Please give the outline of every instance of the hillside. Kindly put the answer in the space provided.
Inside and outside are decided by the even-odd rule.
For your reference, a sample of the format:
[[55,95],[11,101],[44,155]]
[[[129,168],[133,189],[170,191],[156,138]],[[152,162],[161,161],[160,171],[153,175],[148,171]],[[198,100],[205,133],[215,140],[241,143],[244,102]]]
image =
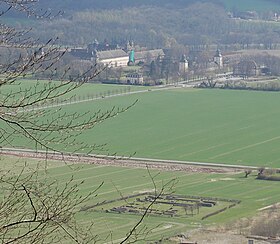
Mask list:
[[220,2],[224,7],[225,5],[226,9],[231,10],[244,11],[253,10],[261,12],[264,11],[275,11],[280,10],[280,2],[276,0],[220,0]]
[[142,1],[134,0],[113,0],[115,1],[107,0],[82,0],[78,1],[74,0],[66,0],[62,1],[52,0],[41,0],[40,7],[53,9],[54,10],[58,10],[72,11],[88,9],[118,9],[130,7],[151,6],[166,6],[174,8],[179,8],[186,7],[194,3],[201,2],[214,3],[222,6],[230,10],[239,10],[237,11],[250,10],[263,11],[280,9],[280,5],[279,1],[275,0],[203,0],[199,1],[193,0],[177,0],[173,1],[165,0],[140,0]]
[[21,18],[17,14],[8,19],[5,14],[5,23],[11,24],[19,28],[28,28],[32,25],[32,33],[43,42],[48,41],[49,37],[58,37],[60,45],[77,46],[84,46],[96,39],[100,41],[106,40],[115,43],[123,43],[132,38],[137,44],[151,48],[163,48],[178,47],[178,45],[205,45],[214,44],[235,45],[260,44],[271,45],[278,42],[280,34],[280,27],[279,22],[238,21],[234,18],[230,19],[227,12],[231,11],[239,17],[240,12],[247,10],[256,10],[264,13],[256,14],[260,20],[270,20],[274,17],[274,13],[280,10],[280,3],[275,0],[202,0],[198,1],[194,0],[176,0],[171,2],[167,0],[144,0],[140,1],[134,0],[80,0],[78,3],[74,0],[56,1],[58,0],[41,0],[35,8],[46,10],[55,15],[58,11],[63,11],[66,13],[51,20],[33,21],[30,17],[27,22],[23,22]]

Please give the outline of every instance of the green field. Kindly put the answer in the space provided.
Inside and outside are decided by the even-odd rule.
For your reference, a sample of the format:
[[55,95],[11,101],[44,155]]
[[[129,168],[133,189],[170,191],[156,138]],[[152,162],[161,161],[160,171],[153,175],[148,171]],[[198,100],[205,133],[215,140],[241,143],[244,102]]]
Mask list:
[[[215,210],[209,209],[204,209],[198,215],[181,217],[155,216],[148,217],[145,222],[149,228],[155,228],[148,237],[157,239],[163,236],[169,236],[187,231],[201,226],[208,227],[221,224],[229,223],[244,217],[250,217],[254,215],[258,209],[265,207],[280,201],[279,188],[279,182],[264,181],[255,179],[255,174],[250,175],[249,178],[244,178],[244,174],[190,174],[183,172],[162,172],[157,176],[158,172],[151,170],[151,174],[155,176],[155,182],[158,188],[164,183],[176,178],[174,190],[176,194],[197,196],[202,197],[222,198],[240,200],[241,203],[221,213],[208,218],[204,220],[200,220],[205,214]],[[84,180],[85,182],[80,189],[80,194],[86,194],[94,189],[104,180],[104,184],[98,192],[97,196],[89,200],[83,207],[89,207],[104,200],[113,200],[120,197],[120,192],[124,196],[153,190],[153,185],[149,175],[146,169],[128,168],[112,167],[108,166],[78,165],[70,167],[65,165],[63,162],[59,163],[49,161],[48,175],[50,181],[59,179],[59,184],[63,186],[74,174],[74,183]],[[105,243],[104,239],[108,237],[109,231],[112,231],[112,240],[117,240],[123,237],[127,232],[139,219],[141,215],[133,214],[121,214],[107,213],[93,209],[78,212],[77,219],[81,225],[86,225],[94,221],[94,233],[99,235],[101,239],[101,243]],[[1,170],[7,170],[13,168],[14,173],[19,171],[23,161],[16,163],[15,158],[5,157],[0,162]],[[30,167],[33,167],[37,161],[33,160],[28,160]],[[218,201],[218,207],[224,206],[222,201]],[[46,163],[41,162],[43,169]],[[45,172],[42,168],[42,178]],[[106,240],[111,243],[111,239]]]
[[[82,86],[67,94],[67,97],[75,96],[77,97],[82,96],[80,97],[94,96],[99,95],[108,94],[108,92],[111,92],[111,94],[115,93],[121,93],[125,91],[134,91],[147,89],[147,87],[140,86],[124,85],[113,85],[109,84],[93,83],[86,83],[88,84],[83,84]],[[48,85],[49,84],[53,84],[57,85],[61,82],[57,81],[39,80],[21,79],[10,85],[3,87],[1,91],[5,91],[7,92],[11,90],[13,91],[13,92],[21,90],[20,89],[24,90],[28,90],[36,86],[37,86],[37,89],[43,89],[43,87]],[[63,88],[65,89],[69,87],[69,86],[65,87]]]
[[280,110],[278,105],[280,101],[280,93],[274,92],[215,90],[175,89],[167,91],[154,91],[138,94],[107,99],[100,101],[72,105],[63,109],[67,111],[93,111],[100,108],[106,109],[112,106],[125,107],[139,99],[138,103],[127,112],[96,126],[93,130],[83,135],[81,139],[93,143],[107,143],[108,153],[120,155],[133,155],[137,157],[206,162],[275,167],[280,167]]
[[[276,92],[261,92],[251,91],[191,89],[180,88],[171,90],[149,91],[142,93],[109,98],[64,106],[62,111],[71,112],[77,111],[82,113],[88,111],[92,113],[100,109],[105,110],[114,106],[122,108],[130,105],[138,99],[138,103],[126,112],[97,125],[91,130],[84,133],[78,138],[90,144],[106,144],[107,151],[97,152],[103,154],[113,154],[148,158],[204,162],[244,165],[275,167],[280,167],[280,111],[279,107],[280,93]],[[100,85],[87,85],[79,94],[86,94],[90,89],[100,91]],[[113,85],[109,89],[115,89]],[[25,141],[20,142],[25,145]]]
[[[103,99],[64,106],[62,110],[68,112],[93,112],[100,109],[105,110],[114,106],[122,108],[128,106],[138,99],[138,103],[126,112],[97,125],[91,130],[81,135],[80,139],[90,143],[107,143],[108,154],[131,155],[136,151],[136,156],[176,160],[185,160],[231,164],[279,167],[280,159],[280,113],[279,109],[280,93],[276,92],[266,92],[208,89],[173,88],[169,90],[153,90],[141,93]],[[159,189],[162,184],[171,180],[176,179],[174,193],[184,198],[195,199],[190,196],[205,198],[218,198],[217,203],[213,208],[201,208],[200,212],[192,216],[183,216],[184,211],[181,207],[176,209],[179,214],[172,217],[165,215],[161,216],[151,215],[145,221],[149,229],[156,228],[149,234],[149,239],[158,239],[164,236],[170,236],[203,226],[207,227],[228,224],[243,217],[253,217],[259,209],[280,202],[279,182],[256,180],[256,172],[244,179],[244,173],[210,174],[202,173],[190,174],[183,172],[162,172],[154,179]],[[86,210],[78,212],[77,219],[81,225],[87,225],[93,221],[95,233],[102,239],[101,243],[112,243],[108,236],[110,230],[112,234],[112,241],[122,239],[129,229],[136,224],[141,215],[129,213],[118,213],[111,211],[113,207],[122,207],[125,203],[120,200],[115,201],[122,196],[129,196],[153,190],[153,184],[147,170],[144,169],[86,165],[76,165],[69,167],[62,163],[49,161],[48,177],[50,181],[58,179],[61,186],[68,181],[74,175],[74,182],[86,181],[79,190],[82,195],[94,190],[104,180],[104,184],[98,192],[97,196],[90,199],[81,207]],[[4,172],[12,168],[12,172],[19,172],[21,167],[16,164],[15,159],[5,157],[0,162],[0,167]],[[106,88],[113,89],[120,87],[107,87],[89,84],[80,91],[78,95],[82,96],[90,91],[105,92]],[[236,200],[241,202],[230,209],[202,220],[203,217],[218,210],[229,207],[227,200]],[[115,199],[114,203],[93,208],[94,204],[102,202]],[[136,197],[128,199],[129,204],[136,205],[137,201]],[[155,207],[161,211],[166,210],[166,205],[162,204]],[[27,160],[35,166],[36,160]],[[156,171],[152,170],[151,175],[157,175]]]

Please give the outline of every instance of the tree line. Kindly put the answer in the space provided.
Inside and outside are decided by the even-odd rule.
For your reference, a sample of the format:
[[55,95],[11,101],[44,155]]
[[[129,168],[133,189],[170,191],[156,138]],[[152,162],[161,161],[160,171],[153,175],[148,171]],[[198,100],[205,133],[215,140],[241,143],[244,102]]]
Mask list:
[[58,36],[60,44],[71,46],[79,46],[86,45],[96,39],[101,42],[106,38],[109,42],[122,43],[131,40],[138,44],[149,48],[166,47],[170,47],[178,45],[200,45],[221,44],[234,45],[239,44],[245,47],[250,44],[265,44],[267,48],[271,47],[273,43],[278,43],[280,30],[280,26],[273,22],[257,21],[248,21],[229,18],[225,9],[221,6],[209,3],[195,3],[184,8],[179,9],[155,6],[129,7],[116,9],[94,10],[83,10],[64,15],[50,21],[43,20],[38,24],[33,26],[33,34],[39,35],[40,40],[45,41],[47,36]]

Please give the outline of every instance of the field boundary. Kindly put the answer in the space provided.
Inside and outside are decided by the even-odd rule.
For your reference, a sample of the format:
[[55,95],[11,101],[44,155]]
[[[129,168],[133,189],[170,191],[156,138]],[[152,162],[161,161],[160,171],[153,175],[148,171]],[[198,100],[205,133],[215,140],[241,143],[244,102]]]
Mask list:
[[[69,100],[65,99],[65,100],[60,102],[58,101],[48,105],[40,106],[33,107],[28,109],[23,109],[19,111],[22,112],[28,112],[47,109],[66,106],[83,103],[107,99],[116,97],[132,95],[141,93],[145,93],[153,91],[158,91],[175,89],[186,88],[192,88],[196,87],[199,83],[201,81],[205,80],[206,78],[207,77],[203,77],[199,78],[195,78],[191,80],[186,80],[178,82],[168,84],[164,85],[152,86],[151,87],[147,86],[147,89],[144,89],[132,91],[130,89],[114,94],[109,94],[105,92],[101,94],[90,97],[91,98],[81,98],[77,100]],[[183,85],[185,86],[180,86]]]
[[43,159],[56,160],[74,163],[84,163],[102,165],[114,166],[135,167],[145,168],[147,167],[157,169],[162,169],[170,171],[178,171],[201,172],[210,172],[224,173],[230,171],[241,171],[246,169],[257,170],[260,168],[256,166],[240,165],[225,164],[202,162],[184,161],[159,159],[143,158],[134,157],[116,156],[100,155],[92,154],[88,155],[80,154],[63,153],[55,152],[47,152],[39,150],[26,149],[14,148],[0,148],[0,155],[7,155],[30,158],[36,158]]

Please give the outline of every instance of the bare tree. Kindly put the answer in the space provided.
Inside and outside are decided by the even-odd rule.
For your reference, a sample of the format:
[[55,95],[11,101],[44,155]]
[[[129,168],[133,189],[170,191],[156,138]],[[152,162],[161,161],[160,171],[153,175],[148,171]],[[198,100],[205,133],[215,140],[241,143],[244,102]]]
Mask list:
[[[95,150],[103,150],[103,145],[88,145],[77,138],[85,129],[90,129],[101,122],[127,110],[131,106],[121,109],[113,108],[106,111],[97,111],[93,114],[76,112],[70,113],[64,111],[60,104],[72,97],[74,91],[99,74],[100,70],[94,65],[82,73],[69,79],[67,75],[71,70],[66,68],[62,73],[59,80],[54,81],[52,78],[56,72],[60,61],[66,51],[55,45],[55,40],[51,39],[46,44],[40,44],[29,35],[29,30],[20,30],[1,24],[0,28],[1,36],[0,43],[1,49],[14,50],[16,54],[13,59],[0,61],[0,146],[3,151],[5,147],[28,146],[36,150],[40,149],[46,151],[46,159],[49,151],[58,152],[62,155],[70,149],[72,154],[78,151],[89,153]],[[45,176],[38,178],[39,172],[35,167],[30,172],[24,164],[20,173],[0,171],[0,186],[1,190],[0,211],[0,243],[57,243],[63,240],[76,243],[91,243],[97,241],[97,236],[91,232],[91,227],[84,229],[77,225],[75,215],[81,205],[101,187],[103,182],[92,192],[85,196],[80,195],[79,188],[82,183],[77,184],[71,179],[62,186],[55,181],[49,179]],[[34,7],[35,0],[0,0],[1,16],[12,9],[25,13],[36,18],[50,18],[49,12],[38,13]],[[49,81],[39,81],[28,82],[23,78],[36,76],[48,72]]]
[[262,216],[258,217],[253,223],[251,229],[251,234],[260,236],[271,237],[275,237],[279,236],[280,232],[279,209],[273,209],[273,207],[270,211],[269,209],[268,212],[262,213]]
[[53,181],[49,182],[47,178],[39,179],[38,171],[34,170],[28,170],[28,167],[23,167],[21,172],[17,175],[9,171],[9,174],[1,172],[0,182],[0,186],[3,197],[0,203],[0,237],[1,243],[58,243],[62,240],[77,243],[94,243],[98,236],[91,233],[91,226],[84,228],[79,227],[75,219],[75,215],[77,212],[77,207],[84,202],[102,186],[103,182],[92,192],[85,196],[80,196],[78,190],[83,182],[77,183],[73,183],[73,178],[66,182],[63,186],[59,186],[59,182]]
[[252,172],[252,170],[251,169],[247,169],[243,172],[245,173],[245,178],[249,178],[248,177]]
[[[0,45],[9,49],[17,49],[26,51],[26,55],[19,54],[19,56],[10,62],[0,63],[0,87],[1,91],[0,100],[0,142],[2,147],[18,145],[13,139],[23,137],[29,139],[28,144],[32,143],[34,148],[55,151],[63,149],[65,150],[74,148],[78,151],[82,150],[87,153],[97,149],[102,149],[102,145],[86,145],[82,142],[77,140],[77,136],[85,129],[89,129],[95,126],[95,125],[128,109],[129,108],[119,109],[113,108],[105,112],[97,111],[93,114],[83,113],[65,113],[61,107],[55,110],[49,109],[55,103],[58,105],[71,97],[74,91],[82,85],[99,74],[100,70],[94,65],[82,73],[67,80],[67,73],[71,72],[67,68],[60,77],[60,81],[53,81],[45,82],[39,81],[27,84],[22,78],[33,76],[48,71],[56,73],[58,62],[66,52],[55,45],[55,40],[49,40],[49,42],[43,45],[38,44],[26,35],[27,33],[23,31],[18,31],[13,28],[2,25],[0,30],[2,39]],[[7,9],[14,8],[27,12],[28,15],[35,13],[29,4],[34,4],[32,0],[22,1],[2,0],[0,3],[8,5]]]
[[[3,151],[7,147],[28,146],[37,150],[44,150],[46,159],[48,159],[49,151],[59,153],[63,160],[65,152],[71,152],[71,155],[81,151],[87,154],[97,150],[103,150],[103,145],[87,145],[77,137],[86,130],[92,128],[97,124],[129,109],[133,104],[124,108],[115,108],[105,111],[97,111],[93,114],[72,112],[74,113],[65,112],[61,104],[70,99],[77,100],[73,93],[77,89],[98,75],[100,71],[95,64],[77,75],[73,74],[69,77],[70,68],[65,68],[57,81],[57,75],[61,59],[67,51],[58,47],[53,39],[44,44],[38,44],[36,40],[31,38],[28,30],[19,31],[5,25],[0,25],[1,37],[0,45],[2,49],[13,50],[18,54],[12,59],[0,61],[0,146]],[[78,192],[82,182],[77,184],[72,178],[62,185],[48,178],[45,173],[42,178],[37,167],[30,169],[24,164],[20,173],[12,171],[0,171],[0,186],[1,190],[0,211],[0,243],[59,243],[63,240],[69,243],[93,243],[98,242],[98,235],[92,231],[91,225],[85,228],[77,224],[75,216],[81,205],[95,194],[101,187],[102,183],[87,195],[83,196]],[[168,184],[164,184],[158,189],[154,182],[154,178],[148,171],[154,185],[155,191],[154,201],[149,204],[137,223],[128,232],[122,243],[130,243],[145,238],[149,232],[146,227],[142,225],[143,220],[149,213],[151,207],[166,189]],[[46,12],[38,13],[34,8],[34,0],[19,1],[15,0],[0,0],[0,5],[7,8],[1,12],[4,14],[12,8],[37,18],[48,18],[52,17]],[[44,77],[47,73],[49,81],[26,82],[25,77]]]
[[261,167],[259,168],[258,169],[258,176],[259,176],[263,175],[265,171],[265,167]]

